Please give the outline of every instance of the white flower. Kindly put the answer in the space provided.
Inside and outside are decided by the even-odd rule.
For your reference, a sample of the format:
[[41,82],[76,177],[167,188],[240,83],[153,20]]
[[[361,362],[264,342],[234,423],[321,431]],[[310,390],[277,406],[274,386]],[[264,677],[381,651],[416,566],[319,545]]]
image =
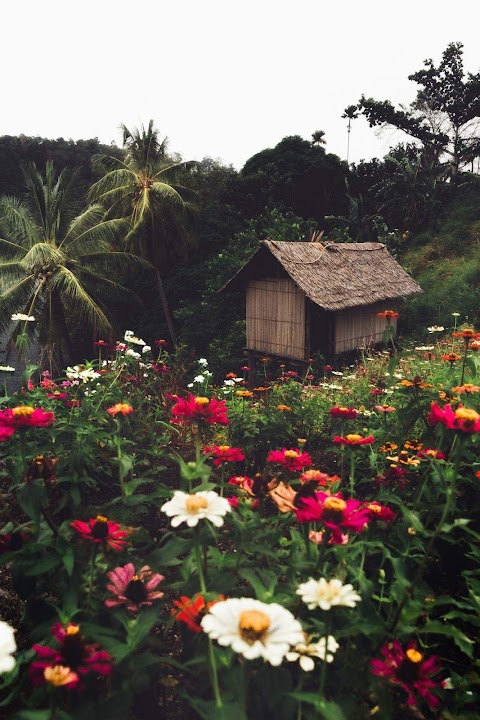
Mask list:
[[428,332],[431,333],[441,332],[445,330],[444,326],[440,326],[434,325],[432,326],[427,328]]
[[224,381],[224,385],[228,387],[231,387],[235,385],[235,383],[233,379],[225,379]]
[[313,656],[329,663],[333,661],[335,653],[339,646],[334,637],[329,635],[327,643],[324,636],[316,643],[311,643],[305,642],[299,643],[290,651],[286,655],[287,661],[294,661],[298,660],[302,670],[309,672],[313,670],[315,665]]
[[124,339],[128,339],[130,337],[134,335],[133,331],[129,330],[126,330],[124,334]]
[[198,360],[198,364],[204,366],[208,366],[208,363],[207,359],[203,358],[201,358]]
[[205,378],[204,375],[197,375],[193,380],[194,383],[201,383],[205,382]]
[[133,335],[134,334],[130,331],[126,331],[124,336],[124,340],[127,342],[134,344],[145,346],[146,344],[144,340]]
[[14,372],[15,370],[15,368],[11,366],[0,366],[0,371],[7,372]]
[[144,346],[142,349],[142,354],[144,354],[151,351],[151,346],[145,345]]
[[193,382],[188,384],[187,383],[187,388],[193,388],[193,384],[194,386]]
[[199,520],[206,519],[213,523],[217,527],[223,526],[225,513],[232,511],[227,499],[221,497],[214,491],[200,491],[194,494],[188,494],[182,491],[175,491],[172,499],[166,503],[160,508],[167,516],[172,518],[171,523],[172,527],[176,527],[185,521],[189,527],[193,527],[197,525]]
[[222,646],[230,646],[233,651],[242,655],[249,660],[261,657],[274,666],[279,666],[291,647],[304,641],[304,635],[300,624],[289,611],[276,603],[267,604],[252,598],[231,598],[215,603],[201,622],[202,629]]
[[332,375],[339,376],[343,376],[343,372],[339,371],[332,370],[331,373]]
[[434,350],[434,348],[435,346],[428,345],[424,345],[422,346],[416,346],[415,349],[417,351],[429,351]]
[[77,365],[72,367],[68,367],[65,373],[68,379],[73,380],[73,379],[80,380],[85,383],[100,377],[100,374],[96,372],[93,368],[87,368],[82,365]]
[[334,578],[328,582],[324,577],[317,581],[311,578],[305,583],[300,584],[296,592],[297,594],[301,595],[302,599],[307,605],[310,610],[319,607],[323,610],[328,610],[333,606],[340,606],[355,607],[356,603],[362,599],[353,589],[353,585],[349,584],[343,585],[342,581]]
[[15,667],[15,660],[11,655],[17,650],[14,634],[14,629],[7,623],[3,621],[0,621],[0,673],[9,672]]
[[139,359],[141,356],[141,354],[137,352],[136,352],[132,349],[130,348],[125,351],[125,356],[131,357],[135,359]]
[[36,320],[34,316],[30,316],[22,313],[16,313],[12,314],[11,319],[13,321],[27,321],[31,322]]
[[454,317],[460,317],[460,313],[456,312],[452,312],[451,315]]

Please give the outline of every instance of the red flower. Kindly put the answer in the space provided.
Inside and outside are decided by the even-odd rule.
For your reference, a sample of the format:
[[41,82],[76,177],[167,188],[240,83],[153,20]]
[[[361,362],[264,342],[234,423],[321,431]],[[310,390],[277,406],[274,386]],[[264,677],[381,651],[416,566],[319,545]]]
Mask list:
[[355,419],[359,413],[356,409],[343,407],[334,407],[330,409],[330,415],[344,419]]
[[436,402],[432,402],[431,409],[428,419],[430,424],[442,424],[450,429],[470,434],[480,433],[480,416],[475,410],[461,406],[461,405],[454,411],[449,403],[442,409]]
[[431,678],[440,671],[439,658],[434,656],[424,661],[424,655],[416,649],[416,643],[411,641],[405,651],[398,641],[394,640],[385,645],[381,650],[384,659],[371,659],[370,664],[371,670],[374,675],[386,678],[391,682],[402,687],[408,695],[407,704],[411,706],[417,706],[417,696],[423,698],[431,709],[435,709],[440,705],[440,701],[430,690],[442,687],[442,682]]
[[190,630],[197,633],[202,632],[202,628],[200,622],[210,607],[211,607],[217,602],[226,599],[221,594],[218,599],[210,602],[206,602],[202,595],[198,595],[194,598],[190,598],[186,596],[181,596],[179,600],[173,601],[177,609],[172,609],[171,613],[174,615],[176,620],[185,623]]
[[367,508],[370,512],[370,518],[380,520],[386,523],[390,523],[395,519],[396,515],[394,511],[387,507],[382,505],[378,501],[374,501],[367,504]]
[[386,311],[379,312],[378,311],[377,316],[382,318],[383,317],[389,319],[393,318],[397,318],[399,317],[399,313],[392,310],[384,310]]
[[408,472],[403,468],[392,464],[385,472],[385,474],[375,476],[375,484],[380,485],[391,486],[397,484],[401,489],[405,489],[408,477]]
[[351,499],[345,501],[341,493],[334,495],[329,495],[323,492],[317,492],[314,497],[303,497],[298,500],[298,507],[296,515],[299,522],[321,521],[326,528],[330,530],[335,542],[342,543],[343,539],[342,535],[346,531],[361,532],[368,523],[371,517],[371,512],[365,504],[359,501]]
[[239,448],[235,448],[227,445],[218,446],[216,445],[212,447],[205,447],[203,451],[205,454],[212,455],[214,459],[213,463],[216,468],[226,462],[236,462],[243,461],[245,458],[244,452]]
[[299,449],[288,449],[284,448],[281,450],[271,451],[267,457],[267,462],[278,463],[290,471],[300,471],[312,464],[311,456],[305,452],[301,453]]
[[442,451],[432,448],[424,448],[426,449],[421,449],[417,452],[417,456],[423,459],[429,459],[446,460],[446,455]]
[[341,444],[351,446],[356,446],[373,443],[376,439],[372,436],[364,437],[358,434],[349,434],[345,437],[335,436],[332,441],[337,444]]
[[46,393],[46,397],[50,399],[59,401],[68,399],[69,397],[68,393],[62,392],[58,390],[55,391],[50,393]]
[[53,412],[47,412],[40,408],[35,408],[28,406],[18,406],[12,409],[10,408],[0,412],[0,440],[4,440],[20,428],[33,427],[49,427],[56,421]]
[[153,572],[149,566],[142,567],[137,575],[133,563],[129,563],[123,567],[119,567],[106,574],[112,584],[107,586],[108,590],[113,593],[116,597],[105,600],[106,607],[113,607],[126,604],[129,611],[133,612],[137,612],[141,606],[151,606],[153,600],[163,597],[164,593],[159,591],[153,592],[159,583],[164,580],[164,576]]
[[120,550],[128,543],[123,539],[129,535],[129,531],[121,528],[121,525],[109,520],[105,517],[100,515],[95,518],[91,518],[88,523],[78,520],[69,524],[78,532],[83,539],[90,540],[98,544],[102,544],[110,546],[113,550]]
[[185,422],[187,423],[194,422],[205,422],[211,424],[221,424],[226,425],[230,423],[227,417],[227,406],[224,400],[219,401],[214,398],[210,399],[206,397],[197,397],[189,394],[186,399],[182,398],[178,398],[176,403],[173,407],[171,412],[176,417],[171,420],[175,423]]
[[[34,686],[39,686],[49,681],[54,685],[63,685],[67,687],[76,687],[81,677],[93,673],[99,675],[108,676],[112,671],[112,658],[108,653],[100,649],[96,643],[87,644],[80,632],[80,627],[73,623],[69,623],[65,626],[59,623],[51,628],[51,632],[58,644],[58,648],[35,644],[33,648],[39,659],[33,662],[30,668],[30,677]],[[68,682],[62,682],[55,679],[62,676],[59,667],[67,670],[63,677]],[[68,677],[68,670],[76,675],[78,679],[72,676]]]
[[23,531],[12,531],[14,532],[0,534],[0,554],[7,552],[13,552],[21,549],[25,543],[30,540],[30,533]]
[[133,413],[133,409],[131,405],[127,403],[118,403],[110,407],[105,411],[114,417],[119,414],[124,416]]
[[40,383],[40,387],[45,390],[54,390],[57,386],[55,382],[51,379],[47,377],[45,377]]
[[168,344],[168,343],[165,339],[154,340],[154,344],[158,346],[167,346]]

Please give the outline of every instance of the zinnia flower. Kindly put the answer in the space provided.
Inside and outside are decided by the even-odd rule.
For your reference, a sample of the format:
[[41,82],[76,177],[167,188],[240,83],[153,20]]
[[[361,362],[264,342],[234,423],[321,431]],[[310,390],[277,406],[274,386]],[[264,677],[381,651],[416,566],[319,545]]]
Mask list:
[[386,523],[390,523],[395,519],[396,515],[394,511],[387,507],[382,505],[378,501],[374,501],[367,504],[367,508],[371,514],[371,519],[377,519],[382,521]]
[[202,619],[211,607],[221,600],[224,600],[224,596],[220,595],[218,599],[207,602],[202,595],[198,595],[192,599],[186,596],[181,596],[179,600],[175,600],[174,603],[176,609],[172,609],[171,613],[177,621],[183,622],[191,630],[196,633],[203,632],[200,623]]
[[259,504],[259,500],[256,498],[254,490],[254,481],[246,476],[234,476],[228,480],[228,483],[237,487],[240,493],[239,496],[228,497],[227,499],[229,503],[233,508],[238,509],[238,506],[241,499],[243,502],[247,501],[252,509],[256,508]]
[[288,661],[294,661],[298,660],[300,666],[303,671],[310,672],[315,668],[314,657],[330,663],[334,660],[334,654],[339,646],[334,637],[329,634],[328,638],[322,637],[317,643],[312,643],[309,638],[298,644],[290,651],[285,656]]
[[99,515],[95,518],[89,519],[88,523],[78,520],[71,523],[71,527],[77,531],[83,539],[90,540],[98,544],[107,545],[115,550],[120,550],[129,543],[123,539],[129,535],[129,531],[124,529],[118,524],[110,520],[104,516]]
[[200,491],[194,494],[188,494],[182,491],[175,491],[172,499],[164,504],[160,509],[168,516],[172,518],[171,522],[172,527],[176,527],[185,521],[190,528],[196,526],[200,520],[207,519],[218,528],[224,524],[224,516],[231,511],[231,507],[227,499],[221,497],[214,491]]
[[290,471],[300,471],[304,468],[312,464],[311,456],[306,452],[302,452],[298,449],[288,449],[284,448],[281,450],[271,451],[267,457],[267,462],[278,463]]
[[312,469],[305,471],[301,474],[299,479],[302,485],[311,483],[316,487],[329,487],[342,479],[336,475],[331,476],[318,470]]
[[15,631],[9,624],[3,621],[0,621],[0,673],[9,672],[15,667],[15,659],[13,655],[17,648],[14,635]]
[[377,316],[383,318],[383,317],[388,319],[388,320],[392,318],[397,318],[399,317],[399,313],[395,311],[391,310],[384,310],[386,311],[379,312],[378,311]]
[[363,437],[359,434],[349,434],[344,437],[336,436],[333,438],[333,442],[337,444],[341,444],[349,446],[357,446],[367,444],[372,444],[375,440],[374,436]]
[[358,411],[354,408],[349,408],[341,406],[331,408],[329,412],[331,416],[336,417],[343,419],[354,419],[358,416]]
[[182,398],[178,398],[171,411],[174,417],[171,422],[178,423],[205,422],[211,424],[221,424],[226,425],[230,423],[227,417],[227,406],[224,400],[219,401],[214,398],[210,399],[206,397],[199,397],[189,394],[186,399]]
[[40,408],[34,408],[30,406],[18,406],[14,408],[8,408],[0,413],[0,440],[4,440],[20,428],[35,427],[49,427],[56,421],[53,412],[46,411]]
[[429,333],[433,333],[440,332],[444,331],[444,326],[440,326],[434,325],[427,328],[427,329]]
[[297,589],[296,594],[300,595],[303,602],[312,610],[318,607],[325,611],[329,610],[334,606],[345,606],[353,608],[361,599],[357,592],[353,590],[353,586],[349,584],[344,585],[341,580],[333,578],[328,582],[324,577],[317,581],[311,577],[307,582],[300,584]]
[[30,322],[35,321],[35,317],[22,313],[13,313],[11,317],[12,322],[13,321],[19,321]]
[[319,521],[330,531],[338,544],[343,543],[343,535],[345,531],[361,532],[369,522],[370,512],[365,504],[353,499],[344,500],[342,494],[332,495],[322,492],[317,492],[314,497],[303,497],[296,501],[299,507],[295,509],[298,522],[306,522]]
[[133,409],[131,405],[127,403],[118,403],[113,406],[109,407],[106,412],[113,416],[120,414],[124,416],[133,413]]
[[203,451],[205,454],[212,455],[214,459],[212,464],[217,467],[226,462],[239,462],[245,459],[245,456],[243,452],[240,448],[236,448],[226,445],[218,446],[216,445],[212,447],[205,447]]
[[153,572],[149,566],[143,566],[137,574],[134,566],[131,562],[122,567],[118,567],[107,574],[112,584],[106,588],[116,596],[105,600],[106,607],[114,607],[125,604],[130,612],[136,612],[143,606],[152,606],[152,601],[163,597],[164,593],[154,590],[164,578],[164,576]]
[[68,367],[65,373],[69,380],[81,380],[84,384],[92,380],[99,378],[101,375],[92,368],[88,368],[83,365],[76,365],[72,367]]
[[430,690],[442,687],[442,683],[431,678],[440,671],[439,658],[435,656],[425,660],[423,654],[417,650],[415,642],[410,642],[405,650],[398,641],[394,640],[385,645],[381,650],[384,659],[372,659],[369,663],[373,674],[387,679],[391,682],[402,687],[407,694],[407,705],[416,707],[418,697],[423,698],[431,709],[435,709],[440,705],[440,701]]
[[95,643],[87,644],[77,624],[69,623],[65,626],[59,623],[50,629],[59,647],[54,648],[36,643],[33,648],[39,659],[34,661],[30,667],[30,674],[33,686],[38,686],[48,682],[57,686],[61,685],[75,687],[78,681],[67,673],[72,672],[80,677],[93,673],[99,675],[108,676],[112,671],[112,657]]
[[428,419],[430,424],[436,424],[440,423],[450,429],[469,434],[480,433],[480,415],[473,409],[460,406],[453,412],[450,404],[444,405],[443,411],[436,402],[432,402],[431,409]]
[[201,621],[202,630],[222,646],[231,646],[233,651],[242,655],[249,660],[261,657],[275,667],[280,665],[291,646],[304,642],[304,635],[300,624],[289,611],[276,603],[267,604],[252,598],[229,598],[214,605]]

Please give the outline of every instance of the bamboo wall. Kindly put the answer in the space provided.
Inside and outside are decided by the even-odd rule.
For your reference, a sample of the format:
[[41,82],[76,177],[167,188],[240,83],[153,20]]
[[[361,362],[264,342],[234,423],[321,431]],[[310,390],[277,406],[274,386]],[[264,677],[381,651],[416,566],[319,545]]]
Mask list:
[[290,278],[283,279],[266,278],[259,280],[251,280],[247,288],[246,299],[246,323],[247,345],[248,349],[267,354],[271,354],[287,358],[305,360],[307,352],[305,346],[305,295]]
[[[377,313],[388,309],[397,311],[399,304],[395,301],[384,301],[370,305],[352,308],[335,313],[335,328],[333,354],[337,354],[382,342],[384,332],[387,325],[387,318],[379,318]],[[397,320],[393,318],[390,322],[394,326],[396,335]]]

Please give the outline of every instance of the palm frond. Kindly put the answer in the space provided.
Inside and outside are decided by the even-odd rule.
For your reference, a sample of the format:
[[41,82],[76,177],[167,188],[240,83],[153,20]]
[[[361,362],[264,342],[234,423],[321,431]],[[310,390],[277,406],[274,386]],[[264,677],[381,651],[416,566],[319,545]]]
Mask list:
[[114,276],[131,271],[132,266],[147,271],[153,271],[154,269],[151,263],[136,254],[125,252],[108,252],[91,254],[82,256],[81,261],[82,270],[87,270],[100,273],[104,276]]
[[21,262],[26,271],[34,273],[53,271],[54,268],[65,261],[65,257],[64,253],[46,242],[42,242],[35,245],[26,253]]
[[92,252],[106,252],[125,238],[130,224],[128,219],[124,218],[104,219],[105,210],[101,205],[96,205],[89,208],[72,223],[70,232],[66,235],[64,240],[69,256],[76,257]]
[[0,234],[10,243],[15,244],[24,249],[29,247],[41,238],[41,230],[35,222],[28,206],[16,197],[5,196],[0,199]]
[[79,273],[79,278],[91,297],[101,306],[111,305],[114,301],[115,305],[124,304],[134,304],[138,306],[142,304],[139,298],[135,292],[121,284],[102,275],[96,273],[89,269],[82,268]]
[[4,331],[12,326],[11,317],[13,313],[24,312],[31,314],[32,302],[36,296],[36,293],[39,289],[37,279],[31,275],[20,280],[13,284],[0,295],[0,332]]
[[21,263],[17,261],[8,261],[4,262],[0,262],[0,292],[7,290],[10,286],[15,284],[25,278],[25,269]]
[[59,292],[63,303],[71,313],[79,316],[83,319],[92,327],[106,333],[112,332],[112,325],[99,305],[91,296],[82,285],[78,278],[70,269],[65,266],[61,266],[52,278],[51,287]]

